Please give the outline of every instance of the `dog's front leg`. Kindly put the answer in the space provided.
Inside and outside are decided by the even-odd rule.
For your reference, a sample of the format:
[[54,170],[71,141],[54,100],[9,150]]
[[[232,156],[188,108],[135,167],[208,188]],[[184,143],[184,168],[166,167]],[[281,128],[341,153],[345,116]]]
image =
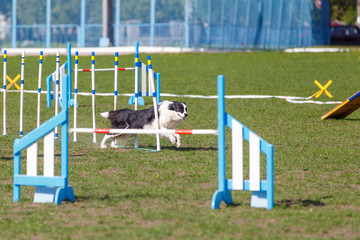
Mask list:
[[180,136],[177,134],[161,134],[161,137],[167,138],[174,146],[175,144],[178,149],[180,146]]
[[177,148],[179,148],[181,144],[180,137],[180,135],[178,134],[174,134],[174,136],[176,139],[176,144]]

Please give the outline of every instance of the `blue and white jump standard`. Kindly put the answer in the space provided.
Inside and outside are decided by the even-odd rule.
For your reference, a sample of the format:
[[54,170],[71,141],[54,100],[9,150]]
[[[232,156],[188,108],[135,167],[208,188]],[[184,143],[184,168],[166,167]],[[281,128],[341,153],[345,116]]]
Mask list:
[[[232,204],[232,197],[231,190],[239,190],[252,191],[251,202],[251,207],[261,207],[269,210],[273,208],[274,204],[273,163],[273,154],[274,150],[273,146],[258,136],[245,126],[225,111],[224,84],[224,76],[219,75],[217,79],[218,103],[218,186],[218,190],[213,194],[211,206],[213,210],[219,208],[222,201],[229,205]],[[225,152],[225,125],[232,130],[232,179],[226,179]],[[249,142],[249,180],[243,180],[243,139]],[[261,152],[265,154],[266,158],[266,180],[260,180],[260,158]]]
[[[149,66],[139,60],[139,44],[137,41],[135,44],[135,56],[134,60],[135,68],[135,87],[134,96],[129,97],[128,104],[130,105],[135,104],[135,111],[137,108],[137,104],[141,105],[145,105],[145,100],[141,97],[144,96],[152,96],[151,85],[150,81],[151,81],[150,75],[150,71]],[[156,72],[152,70],[153,77],[156,81],[156,87],[157,87],[156,91],[157,103],[160,103],[160,87],[160,73],[156,73]],[[140,74],[141,75],[141,85],[140,83]],[[147,82],[147,74],[148,76],[148,85]]]
[[[69,201],[74,201],[75,197],[72,187],[68,185],[68,160],[69,120],[69,93],[70,87],[69,75],[65,75],[62,78],[63,103],[61,112],[45,122],[38,127],[21,138],[15,140],[13,149],[14,155],[13,201],[16,202],[20,200],[20,186],[36,186],[34,202],[54,202],[55,205],[60,204],[65,198]],[[61,125],[61,176],[55,176],[55,128]],[[44,137],[44,162],[43,175],[38,175],[38,166],[37,162],[38,154],[37,141]],[[26,170],[25,174],[21,174],[21,151],[27,149]],[[68,44],[68,63],[71,67],[71,61],[70,44]],[[68,68],[68,73],[71,74],[71,68]]]

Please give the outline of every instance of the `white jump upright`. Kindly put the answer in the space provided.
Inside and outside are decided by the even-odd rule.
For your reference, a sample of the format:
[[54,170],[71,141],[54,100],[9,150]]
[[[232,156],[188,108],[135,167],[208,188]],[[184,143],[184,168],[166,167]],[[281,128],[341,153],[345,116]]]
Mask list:
[[[158,113],[157,107],[156,92],[154,84],[153,72],[152,68],[151,57],[149,56],[146,58],[148,59],[149,75],[149,89],[151,93],[152,91],[153,101],[154,111],[155,115],[156,129],[158,130],[160,129],[160,125]],[[156,134],[157,150],[158,151],[160,151],[160,134]]]
[[20,125],[19,136],[22,137],[23,135],[23,114],[24,96],[24,76],[25,58],[25,52],[22,53],[21,71],[21,82],[20,99]]
[[7,50],[4,50],[3,57],[3,135],[5,135],[7,134],[6,117],[6,108],[7,110],[6,101],[6,90],[7,92],[6,85],[7,67]]
[[41,87],[42,73],[43,55],[43,51],[40,52],[39,61],[39,69],[38,86],[38,98],[37,115],[37,127],[41,126],[40,125],[41,106]]
[[[68,75],[64,75],[62,79],[63,83],[63,95],[64,96],[61,112],[21,138],[14,141],[14,158],[13,199],[14,203],[20,200],[21,186],[36,186],[34,198],[34,202],[54,202],[55,205],[59,204],[65,199],[71,202],[75,200],[74,192],[71,186],[68,185],[68,125],[69,93],[69,86]],[[61,175],[55,175],[55,127],[61,126]],[[38,171],[38,153],[37,142],[44,137],[44,150],[43,159],[44,163],[42,176]],[[21,174],[21,152],[27,148],[26,174]],[[69,42],[68,47],[68,61],[71,65],[71,56],[70,52],[71,46]]]
[[[55,82],[55,89],[54,93],[55,99],[55,117],[58,113],[59,101],[59,78],[60,72],[59,74],[60,57],[60,53],[61,52],[57,51],[56,58],[56,65]],[[58,129],[56,126],[55,131],[55,137],[57,140],[58,136]]]
[[[251,206],[256,207],[267,208],[268,210],[273,208],[274,204],[273,195],[274,197],[273,168],[273,146],[261,138],[225,111],[224,84],[224,76],[220,75],[217,80],[218,87],[218,190],[213,194],[211,208],[215,209],[219,208],[222,201],[225,201],[226,204],[232,204],[232,199],[231,190],[244,190],[252,192],[251,201]],[[232,130],[232,179],[226,179],[225,138],[225,125]],[[249,142],[249,180],[244,180],[243,173],[243,139]],[[261,180],[260,167],[260,156],[262,152],[266,157],[266,180]]]
[[[139,59],[138,46],[138,42],[136,42],[135,49],[135,60],[134,58],[135,66],[135,88],[134,93],[135,91],[134,99],[135,97],[135,102],[134,109],[137,110],[138,110],[138,95],[139,71],[139,63],[140,65]],[[135,135],[134,147],[137,148],[138,148],[138,135]],[[141,104],[143,105],[145,104],[143,99],[140,97]]]
[[[77,128],[77,115],[78,97],[78,62],[78,58],[79,54],[77,50],[75,53],[75,60],[74,77],[74,120],[73,124],[74,128]],[[76,142],[77,140],[77,133],[74,133],[73,136],[73,141]]]
[[[117,108],[118,86],[118,69],[119,71],[118,62],[118,52],[115,52],[115,58],[114,75],[114,110],[118,109]],[[136,69],[135,67],[135,71],[136,73]]]
[[[91,66],[92,66],[91,70],[92,88],[92,112],[93,128],[96,128],[96,120],[95,97],[95,52],[92,52],[91,59]],[[96,143],[96,133],[94,133],[93,136],[93,142]]]

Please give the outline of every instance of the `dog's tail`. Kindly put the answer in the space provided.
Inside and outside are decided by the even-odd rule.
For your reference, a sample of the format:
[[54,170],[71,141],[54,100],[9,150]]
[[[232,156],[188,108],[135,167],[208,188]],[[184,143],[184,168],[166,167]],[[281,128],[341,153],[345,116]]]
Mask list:
[[109,112],[104,112],[99,114],[101,115],[101,116],[108,119],[109,117]]

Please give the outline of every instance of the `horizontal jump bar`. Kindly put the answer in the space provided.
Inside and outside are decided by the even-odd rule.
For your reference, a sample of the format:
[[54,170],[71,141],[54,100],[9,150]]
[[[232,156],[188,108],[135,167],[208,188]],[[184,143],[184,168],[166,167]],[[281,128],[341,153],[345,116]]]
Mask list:
[[163,129],[159,130],[147,129],[107,129],[79,128],[75,128],[77,129],[72,128],[69,132],[88,133],[94,133],[115,134],[169,134],[190,135],[217,135],[217,130],[209,129]]
[[[115,68],[99,68],[94,70],[96,71],[94,72],[99,71],[115,71]],[[129,67],[127,68],[118,68],[118,71],[123,71],[132,70],[136,69],[133,67]],[[93,70],[91,69],[78,69],[78,72],[90,72]]]

